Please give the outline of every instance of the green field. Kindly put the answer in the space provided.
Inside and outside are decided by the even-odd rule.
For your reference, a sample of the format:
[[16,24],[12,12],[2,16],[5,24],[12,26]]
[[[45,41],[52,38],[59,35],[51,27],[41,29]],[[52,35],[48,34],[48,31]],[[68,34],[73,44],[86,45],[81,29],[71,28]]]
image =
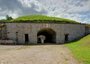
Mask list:
[[27,16],[22,16],[12,20],[9,22],[40,22],[53,23],[80,23],[73,20],[66,19],[54,17],[52,17],[41,15],[25,15]]
[[78,61],[83,62],[85,63],[83,64],[90,64],[90,35],[88,35],[84,37],[77,40],[73,42],[68,43],[64,44],[70,49],[73,54],[73,55]]

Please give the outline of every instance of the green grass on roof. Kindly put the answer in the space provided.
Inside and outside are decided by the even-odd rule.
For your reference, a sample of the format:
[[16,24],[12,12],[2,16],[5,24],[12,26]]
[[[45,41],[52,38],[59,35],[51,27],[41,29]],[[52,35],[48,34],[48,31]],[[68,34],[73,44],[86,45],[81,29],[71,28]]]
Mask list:
[[73,20],[66,19],[54,17],[51,17],[43,15],[25,15],[27,16],[22,16],[12,20],[9,22],[41,22],[54,23],[80,23]]
[[9,22],[9,20],[2,19],[1,21],[0,19],[0,22]]
[[86,25],[90,25],[90,23],[86,23]]

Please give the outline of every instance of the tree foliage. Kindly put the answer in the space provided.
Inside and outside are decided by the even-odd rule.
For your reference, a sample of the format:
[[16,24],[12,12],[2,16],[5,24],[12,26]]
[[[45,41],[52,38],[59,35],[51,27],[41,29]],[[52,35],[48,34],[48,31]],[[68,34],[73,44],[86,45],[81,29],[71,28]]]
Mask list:
[[7,20],[11,20],[14,19],[10,16],[6,15],[6,18]]

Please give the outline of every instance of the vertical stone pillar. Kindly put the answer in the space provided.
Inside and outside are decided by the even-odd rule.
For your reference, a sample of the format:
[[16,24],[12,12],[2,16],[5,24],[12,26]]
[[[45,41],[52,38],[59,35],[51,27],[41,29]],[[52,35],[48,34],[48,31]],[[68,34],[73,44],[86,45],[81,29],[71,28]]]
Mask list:
[[60,34],[58,31],[56,34],[56,44],[64,43],[64,34]]
[[37,31],[33,29],[31,33],[30,39],[30,43],[28,44],[37,44]]
[[59,44],[60,42],[60,35],[57,31],[56,36],[56,44]]

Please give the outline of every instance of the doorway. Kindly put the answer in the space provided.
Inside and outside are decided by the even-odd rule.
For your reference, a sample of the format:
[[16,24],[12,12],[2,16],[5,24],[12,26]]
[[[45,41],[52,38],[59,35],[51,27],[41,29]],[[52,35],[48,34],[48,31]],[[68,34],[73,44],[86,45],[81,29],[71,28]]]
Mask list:
[[[37,37],[41,35],[44,35],[45,37],[44,43],[56,43],[56,33],[53,29],[47,28],[43,28],[45,29],[41,29],[37,34]],[[39,41],[36,43],[41,43],[41,41],[40,40],[42,39],[38,39],[37,41]]]
[[70,34],[65,34],[65,41],[68,41],[68,35]]
[[28,35],[28,34],[25,34],[25,42],[27,45],[28,40],[29,42]]

